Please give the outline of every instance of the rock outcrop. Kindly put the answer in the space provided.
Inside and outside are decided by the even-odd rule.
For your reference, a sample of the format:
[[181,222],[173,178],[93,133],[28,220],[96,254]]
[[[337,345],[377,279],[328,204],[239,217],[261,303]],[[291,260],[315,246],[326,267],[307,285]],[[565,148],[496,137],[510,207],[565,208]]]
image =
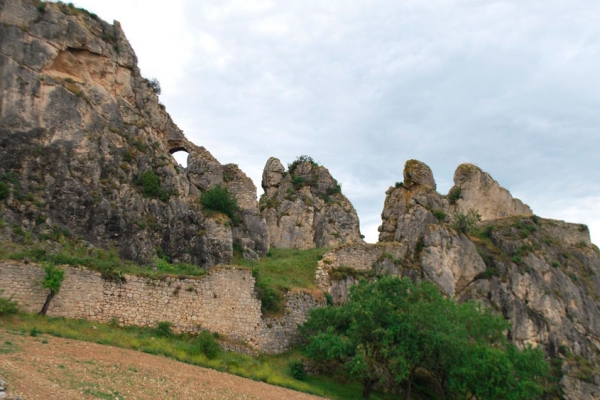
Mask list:
[[450,207],[448,200],[435,191],[436,185],[429,167],[423,163],[416,160],[410,160],[405,163],[404,182],[388,189],[382,215],[382,224],[380,228],[380,242],[393,242],[401,244],[405,250],[399,259],[406,266],[417,265],[421,270],[423,277],[436,283],[445,294],[452,295],[461,290],[480,273],[485,270],[485,266],[475,247],[465,235],[453,229],[444,222],[451,219],[447,214]]
[[325,167],[318,165],[308,158],[301,158],[291,165],[287,173],[279,160],[272,157],[267,161],[263,174],[262,185],[265,192],[259,202],[262,217],[266,220],[271,246],[278,248],[292,248],[305,249],[317,247],[326,247],[357,243],[362,243],[357,213],[350,202],[341,192],[341,187]]
[[[13,232],[24,232],[34,239],[56,229],[67,230],[98,246],[118,248],[122,257],[146,264],[158,250],[176,261],[183,261],[209,267],[218,263],[228,263],[232,258],[232,245],[235,240],[254,253],[265,254],[268,249],[268,233],[259,215],[254,184],[234,165],[222,165],[204,149],[188,141],[158,101],[156,85],[141,76],[136,57],[118,22],[111,25],[84,10],[66,4],[44,3],[27,0],[1,0],[0,5],[0,157],[0,180],[9,193],[1,201],[2,217],[7,226],[2,234],[14,240],[21,240]],[[234,227],[219,215],[208,218],[199,203],[199,194],[221,183],[237,195],[242,209],[242,225]],[[187,171],[179,166],[170,154],[179,150],[188,151],[190,166]]]
[[502,187],[487,173],[483,171],[478,167],[472,164],[465,163],[460,165],[456,170],[454,176],[454,181],[455,185],[450,189],[448,196],[454,204],[453,211],[465,213],[470,209],[475,209],[481,216],[482,220],[490,220],[507,217],[520,216],[529,216],[533,215],[531,209],[519,199],[513,198],[508,190]]
[[[476,300],[495,309],[513,323],[508,337],[520,347],[531,345],[543,349],[551,362],[557,385],[553,393],[562,392],[567,399],[600,398],[600,301],[600,250],[590,242],[587,226],[544,219],[531,215],[529,208],[513,198],[487,174],[468,164],[460,165],[455,176],[456,187],[461,187],[465,197],[456,196],[456,205],[435,191],[436,185],[429,168],[421,162],[411,160],[406,163],[403,182],[387,190],[380,231],[380,243],[346,246],[332,250],[324,255],[317,268],[317,285],[339,302],[347,300],[349,288],[361,278],[373,279],[382,274],[405,276],[415,281],[428,280],[436,284],[443,293],[455,296],[459,301]],[[471,208],[487,215],[487,220],[467,227],[459,226],[457,214],[466,214]]]

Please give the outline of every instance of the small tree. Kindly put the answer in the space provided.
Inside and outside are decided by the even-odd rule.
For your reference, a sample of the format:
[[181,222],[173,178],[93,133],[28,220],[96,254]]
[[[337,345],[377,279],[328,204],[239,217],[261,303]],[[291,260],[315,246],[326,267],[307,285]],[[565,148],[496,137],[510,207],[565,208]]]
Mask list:
[[41,315],[46,315],[51,301],[56,294],[59,293],[62,283],[64,279],[64,271],[60,268],[55,266],[54,263],[49,263],[44,266],[44,270],[46,274],[45,278],[42,282],[42,287],[45,289],[50,289],[50,291],[43,306],[41,311],[38,313]]
[[465,214],[458,212],[454,213],[453,216],[454,222],[452,223],[452,227],[459,232],[466,234],[470,232],[481,219],[481,215],[476,210],[471,208]]
[[148,83],[154,92],[155,94],[160,95],[162,91],[161,88],[160,83],[157,78],[152,78],[148,80]]

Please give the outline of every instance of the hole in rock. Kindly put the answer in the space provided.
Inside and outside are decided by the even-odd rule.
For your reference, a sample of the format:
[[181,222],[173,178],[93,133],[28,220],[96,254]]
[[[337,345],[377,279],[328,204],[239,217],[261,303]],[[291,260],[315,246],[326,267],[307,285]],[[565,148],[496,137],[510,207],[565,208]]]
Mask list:
[[187,168],[188,164],[188,157],[189,155],[187,151],[183,150],[179,150],[171,153],[172,156],[177,162],[180,165],[184,168]]

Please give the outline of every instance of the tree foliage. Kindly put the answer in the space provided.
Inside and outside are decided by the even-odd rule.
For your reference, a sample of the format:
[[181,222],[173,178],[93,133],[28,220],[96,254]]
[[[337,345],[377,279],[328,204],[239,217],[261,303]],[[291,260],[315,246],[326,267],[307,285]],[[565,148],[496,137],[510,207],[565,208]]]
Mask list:
[[42,309],[39,314],[42,315],[46,315],[48,309],[51,301],[55,295],[59,293],[64,279],[64,270],[54,265],[56,264],[50,262],[43,266],[45,272],[45,276],[42,282],[42,287],[45,289],[51,289],[47,297]]
[[454,221],[452,227],[459,232],[466,234],[472,231],[475,226],[481,220],[481,216],[476,210],[471,208],[465,213],[457,212],[453,214]]
[[454,300],[444,298],[436,287],[429,283],[414,285],[410,280],[393,277],[384,277],[373,283],[362,281],[351,289],[349,301],[342,305],[311,310],[310,317],[300,329],[306,341],[304,353],[326,370],[349,374],[361,380],[364,388],[363,396],[368,399],[375,384],[404,388],[405,398],[410,398],[412,385],[416,379],[425,380],[437,398],[465,399],[474,397],[478,399],[532,399],[541,394],[540,380],[547,375],[548,367],[540,350],[528,349],[520,351],[507,341],[504,334],[510,324],[500,316],[494,315],[490,310],[472,302],[459,305]]

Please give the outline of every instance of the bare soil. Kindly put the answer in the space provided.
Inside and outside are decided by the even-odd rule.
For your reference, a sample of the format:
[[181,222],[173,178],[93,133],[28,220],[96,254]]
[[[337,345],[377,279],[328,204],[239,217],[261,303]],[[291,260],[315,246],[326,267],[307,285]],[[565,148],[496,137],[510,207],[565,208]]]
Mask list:
[[286,399],[295,400],[322,399],[318,397],[212,370],[183,363],[162,357],[114,347],[48,336],[31,337],[0,330],[0,380],[6,381],[8,398],[35,399],[114,399],[270,399],[277,400]]

